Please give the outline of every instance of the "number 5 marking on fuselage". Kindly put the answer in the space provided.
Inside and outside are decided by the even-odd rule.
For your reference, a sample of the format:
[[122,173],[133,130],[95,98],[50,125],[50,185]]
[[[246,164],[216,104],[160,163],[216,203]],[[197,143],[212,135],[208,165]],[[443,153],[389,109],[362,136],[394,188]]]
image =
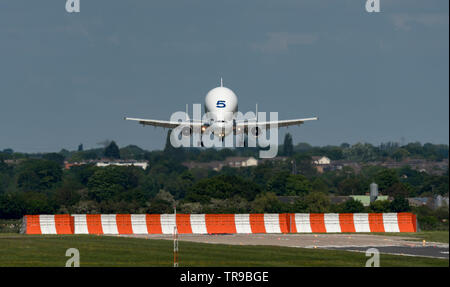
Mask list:
[[225,108],[226,106],[225,101],[223,100],[219,100],[218,102],[217,100],[216,107],[219,108]]

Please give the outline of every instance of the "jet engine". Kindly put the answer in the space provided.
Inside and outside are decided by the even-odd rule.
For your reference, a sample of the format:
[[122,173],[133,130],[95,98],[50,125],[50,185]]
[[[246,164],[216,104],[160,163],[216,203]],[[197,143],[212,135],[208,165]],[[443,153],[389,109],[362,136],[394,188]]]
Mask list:
[[261,133],[262,132],[261,128],[257,127],[253,127],[249,130],[251,130],[251,134],[255,137],[258,137]]
[[183,136],[188,136],[192,135],[193,132],[192,127],[189,127],[187,126],[182,128],[182,132]]

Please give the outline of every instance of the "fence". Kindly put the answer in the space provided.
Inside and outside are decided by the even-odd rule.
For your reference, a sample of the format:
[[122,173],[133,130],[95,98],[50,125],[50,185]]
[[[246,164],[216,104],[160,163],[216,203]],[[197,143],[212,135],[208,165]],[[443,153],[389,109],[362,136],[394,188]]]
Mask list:
[[85,214],[63,215],[28,215],[24,216],[22,232],[26,234],[172,234],[175,226],[179,234],[229,234],[238,233],[242,234],[265,233],[320,233],[375,232],[417,232],[417,217],[411,213],[354,213],[342,214],[328,213],[314,214],[291,213],[287,214],[145,214]]

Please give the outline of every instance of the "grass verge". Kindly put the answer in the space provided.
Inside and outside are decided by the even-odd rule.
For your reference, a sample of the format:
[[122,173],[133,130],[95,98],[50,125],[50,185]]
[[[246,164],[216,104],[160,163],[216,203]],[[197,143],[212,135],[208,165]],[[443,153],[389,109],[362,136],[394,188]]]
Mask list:
[[[173,242],[166,240],[143,239],[88,235],[69,235],[65,236],[39,235],[0,234],[0,267],[9,266],[65,266],[65,261],[70,259],[64,255],[68,248],[77,248],[80,252],[80,258],[81,266],[109,266],[113,267],[162,266],[172,267]],[[320,266],[363,267],[368,258],[362,253],[342,251],[266,246],[239,246],[215,244],[196,243],[179,241],[179,260],[180,266],[188,267],[205,266],[221,266],[278,267],[315,267]],[[410,267],[423,266],[449,266],[449,260],[389,255],[382,255],[381,260],[381,266],[385,267],[398,266]]]

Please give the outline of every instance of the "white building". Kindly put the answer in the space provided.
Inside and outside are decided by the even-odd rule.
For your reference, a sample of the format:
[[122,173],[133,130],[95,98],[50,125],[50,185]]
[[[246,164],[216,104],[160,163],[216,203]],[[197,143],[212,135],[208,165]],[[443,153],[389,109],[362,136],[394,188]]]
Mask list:
[[119,166],[135,166],[140,167],[145,170],[148,166],[148,163],[146,162],[112,162],[105,161],[101,162],[97,162],[96,165],[98,167],[104,167],[112,165]]
[[331,161],[328,157],[324,156],[314,156],[312,157],[313,163],[313,164],[318,165],[328,165],[332,162]]
[[229,157],[225,160],[227,164],[227,165],[231,167],[244,167],[257,166],[258,164],[258,160],[253,157]]

